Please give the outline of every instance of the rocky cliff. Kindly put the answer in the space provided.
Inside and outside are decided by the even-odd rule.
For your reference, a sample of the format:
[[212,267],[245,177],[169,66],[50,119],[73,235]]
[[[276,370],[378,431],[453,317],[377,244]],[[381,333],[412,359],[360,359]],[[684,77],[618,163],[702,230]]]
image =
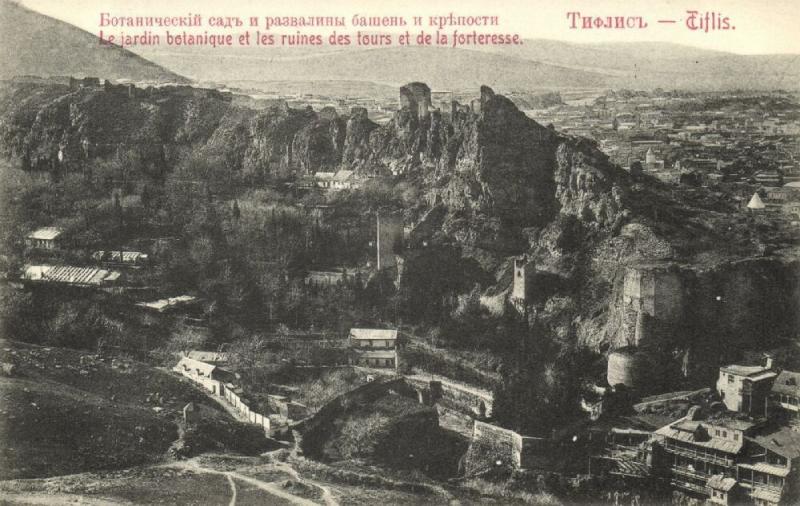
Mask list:
[[[511,258],[525,253],[537,276],[527,304],[553,334],[601,351],[632,344],[645,347],[657,341],[658,353],[679,354],[722,342],[740,349],[748,344],[747,335],[728,336],[744,328],[753,334],[784,335],[797,326],[797,266],[782,255],[765,256],[769,245],[785,249],[796,241],[763,217],[742,215],[731,201],[702,189],[682,190],[643,176],[634,177],[610,163],[591,140],[565,136],[530,119],[507,98],[484,86],[470,106],[453,103],[449,112],[431,108],[429,88],[420,82],[404,87],[400,107],[386,124],[375,124],[362,107],[341,115],[332,109],[291,108],[282,103],[261,112],[234,106],[229,97],[214,91],[180,87],[140,90],[107,86],[75,88],[56,84],[6,83],[0,95],[2,153],[21,159],[29,168],[48,169],[110,156],[121,148],[134,148],[168,166],[185,150],[198,150],[214,163],[222,163],[230,178],[253,182],[295,178],[323,171],[352,170],[362,176],[391,176],[415,186],[422,198],[405,211],[417,245],[430,240],[458,243],[459,251],[481,270],[471,282],[482,283],[484,298],[502,302],[492,309],[503,310],[503,294],[511,287]],[[651,295],[630,295],[638,282]],[[495,286],[486,287],[484,279],[496,279]],[[470,286],[471,277],[459,285]]]

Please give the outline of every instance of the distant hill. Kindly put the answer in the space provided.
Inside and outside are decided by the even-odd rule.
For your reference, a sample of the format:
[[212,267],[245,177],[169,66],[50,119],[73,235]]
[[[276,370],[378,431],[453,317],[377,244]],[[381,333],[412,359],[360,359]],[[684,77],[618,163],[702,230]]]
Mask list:
[[533,39],[520,46],[492,47],[486,51],[522,59],[539,61],[543,63],[610,75],[607,81],[608,86],[644,89],[659,87],[667,89],[678,88],[701,90],[797,88],[800,77],[800,55],[743,55],[663,42],[627,42],[582,44],[540,39]]
[[22,75],[51,76],[94,76],[111,79],[129,79],[134,81],[187,82],[184,78],[124,49],[114,46],[101,46],[96,36],[74,26],[30,10],[8,0],[0,0],[0,62],[0,80]]
[[371,82],[396,86],[414,79],[425,82],[435,89],[471,90],[484,83],[498,90],[544,90],[586,88],[654,88],[703,90],[795,88],[800,80],[800,55],[741,55],[669,43],[647,42],[582,44],[540,39],[529,39],[521,46],[498,46],[476,49],[456,49],[428,47],[361,49],[356,47],[211,49],[185,48],[136,48],[137,52],[166,67],[198,80],[226,83],[233,81],[330,81]]
[[522,58],[509,54],[492,54],[488,52],[434,47],[392,47],[376,49],[363,49],[351,48],[332,51],[329,47],[313,53],[304,48],[295,52],[286,49],[200,50],[193,48],[136,48],[140,53],[168,68],[200,81],[226,82],[247,80],[254,81],[367,81],[395,87],[411,81],[423,81],[436,90],[473,90],[484,84],[504,90],[517,89],[591,88],[602,86],[610,76],[597,72],[572,69]]

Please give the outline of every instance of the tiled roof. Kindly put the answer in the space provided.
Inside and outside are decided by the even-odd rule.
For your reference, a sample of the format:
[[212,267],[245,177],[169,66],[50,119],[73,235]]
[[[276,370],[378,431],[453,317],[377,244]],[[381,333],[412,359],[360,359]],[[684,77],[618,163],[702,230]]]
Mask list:
[[133,263],[139,260],[148,260],[148,255],[142,252],[130,251],[123,251],[113,250],[107,251],[101,250],[93,253],[92,258],[98,261],[106,260],[114,262]]
[[372,329],[354,328],[350,330],[350,338],[357,340],[392,340],[397,338],[397,329]]
[[353,174],[353,171],[349,170],[341,170],[335,173],[334,179],[338,181],[344,181],[350,179]]
[[790,469],[787,467],[783,467],[769,464],[762,462],[751,464],[741,463],[737,465],[742,468],[776,476],[784,477],[788,476]]
[[389,359],[395,359],[397,355],[395,351],[391,350],[369,350],[365,351],[357,350],[357,354],[359,358]]
[[188,352],[188,357],[195,360],[206,362],[224,362],[228,360],[228,354],[223,352],[207,351],[193,350]]
[[736,480],[730,477],[726,477],[721,474],[714,475],[707,481],[707,486],[716,490],[722,490],[726,492],[733,488],[736,484]]
[[741,450],[743,445],[743,441],[733,441],[715,437],[706,429],[709,433],[708,439],[696,440],[695,435],[695,429],[703,424],[700,422],[695,422],[686,420],[682,420],[658,429],[655,434],[703,448],[721,451],[733,455],[738,454]]
[[800,373],[797,373],[789,371],[782,371],[778,376],[772,386],[772,392],[782,394],[800,397]]
[[26,238],[38,240],[52,240],[58,237],[62,232],[61,228],[55,227],[44,227],[36,230],[28,234]]
[[769,489],[764,487],[755,487],[750,494],[752,498],[761,500],[766,501],[772,504],[779,504],[781,497],[781,493],[773,489]]
[[721,372],[732,374],[739,376],[749,376],[759,374],[763,372],[769,371],[770,370],[762,366],[752,366],[738,365],[732,364],[720,368]]
[[790,459],[794,459],[800,457],[800,433],[790,427],[783,426],[781,427],[768,427],[761,430],[749,438],[751,440],[765,448],[777,454]]
[[177,371],[187,370],[198,371],[207,377],[210,377],[216,368],[216,366],[186,357],[182,357],[174,369]]
[[34,281],[60,283],[85,286],[88,285],[100,285],[106,281],[112,281],[118,279],[119,275],[116,271],[110,271],[93,267],[57,266],[35,265],[26,266],[22,277],[27,280]]
[[197,297],[188,295],[180,295],[182,296],[173,297],[166,299],[161,299],[150,302],[142,302],[136,303],[136,306],[152,309],[159,311],[163,311],[169,308],[184,304],[188,304],[197,301]]

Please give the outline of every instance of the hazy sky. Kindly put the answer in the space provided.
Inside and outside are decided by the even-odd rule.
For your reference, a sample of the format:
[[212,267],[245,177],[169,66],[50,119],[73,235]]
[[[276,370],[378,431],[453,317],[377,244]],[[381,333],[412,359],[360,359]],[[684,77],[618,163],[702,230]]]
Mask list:
[[[492,31],[521,33],[525,38],[541,38],[580,42],[633,41],[666,41],[745,54],[790,53],[800,54],[800,32],[797,25],[800,15],[800,0],[648,0],[644,1],[602,0],[482,0],[349,0],[237,0],[223,2],[219,0],[68,0],[19,0],[24,6],[68,22],[94,33],[99,29],[100,12],[108,12],[114,15],[185,15],[190,12],[204,15],[275,16],[318,14],[346,16],[348,23],[353,14],[421,16],[446,15],[451,12],[464,15],[499,15],[501,25]],[[641,30],[591,30],[569,29],[568,11],[579,11],[581,15],[610,16],[642,16],[650,22],[648,28]],[[729,17],[736,30],[704,32],[687,30],[684,23],[687,10],[708,11]],[[675,19],[676,24],[658,24],[658,19]]]

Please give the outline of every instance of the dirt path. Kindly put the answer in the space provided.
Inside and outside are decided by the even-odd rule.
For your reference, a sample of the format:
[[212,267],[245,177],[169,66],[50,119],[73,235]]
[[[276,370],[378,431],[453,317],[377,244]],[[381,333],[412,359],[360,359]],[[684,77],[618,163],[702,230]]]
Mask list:
[[49,506],[58,505],[69,505],[73,504],[83,506],[117,506],[130,503],[120,501],[118,502],[106,499],[100,499],[89,497],[82,495],[62,494],[40,493],[35,493],[25,492],[18,495],[9,493],[2,496],[2,504],[18,504],[30,506],[35,505]]
[[234,480],[238,480],[252,485],[266,492],[271,495],[300,506],[316,506],[316,503],[307,499],[293,495],[287,492],[279,485],[273,482],[267,482],[232,471],[222,471],[202,466],[195,461],[191,460],[174,462],[162,466],[187,470],[202,473],[222,475],[227,477],[232,486],[232,498],[229,506],[235,506],[236,496],[236,489]]
[[226,475],[227,479],[231,488],[231,499],[229,505],[230,506],[236,506],[237,491],[235,483],[233,479],[230,475]]
[[334,497],[330,488],[317,481],[302,477],[295,469],[288,464],[284,463],[275,463],[274,467],[292,476],[296,481],[306,483],[319,488],[322,492],[322,498],[327,506],[339,506],[339,504]]

